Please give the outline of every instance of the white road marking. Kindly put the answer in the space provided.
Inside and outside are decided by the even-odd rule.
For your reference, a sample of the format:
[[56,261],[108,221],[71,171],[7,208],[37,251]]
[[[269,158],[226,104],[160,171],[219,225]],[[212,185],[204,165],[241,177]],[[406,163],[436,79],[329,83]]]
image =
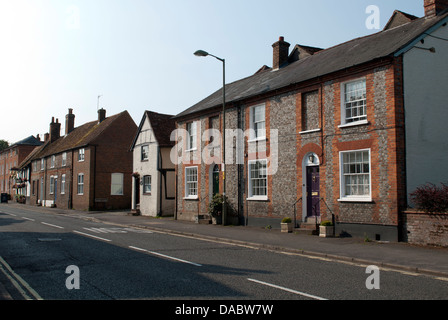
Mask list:
[[159,253],[136,247],[132,246],[129,246],[129,248],[140,251],[148,253],[154,255],[169,259],[189,264],[200,267],[203,265],[195,263],[189,261],[177,258]]
[[26,217],[21,217],[24,219],[31,221],[36,221],[34,219]]
[[108,242],[111,242],[112,240],[107,239],[99,237],[85,233],[81,232],[74,230],[76,231],[72,231],[75,233],[86,236],[101,240]]
[[298,291],[284,287],[272,284],[254,279],[248,278],[249,281],[264,285],[278,289],[292,293],[299,295],[300,295],[314,299],[319,300],[329,300],[327,299],[309,294]]
[[3,213],[11,216],[17,216],[17,215],[10,213],[5,213],[7,212]]
[[41,222],[42,224],[56,228],[63,229],[65,228],[63,227],[52,224],[51,224],[45,222]]
[[106,228],[102,228],[88,227],[90,228],[85,227],[82,229],[84,229],[91,232],[100,233],[126,233],[130,232],[139,233],[153,233],[153,232],[146,230],[142,230],[126,227],[127,228],[120,227]]

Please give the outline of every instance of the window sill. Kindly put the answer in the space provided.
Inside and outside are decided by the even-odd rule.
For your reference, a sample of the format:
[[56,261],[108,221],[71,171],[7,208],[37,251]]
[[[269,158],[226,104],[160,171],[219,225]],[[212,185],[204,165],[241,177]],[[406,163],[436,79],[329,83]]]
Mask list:
[[338,128],[344,128],[356,126],[361,125],[365,125],[369,124],[369,121],[367,120],[360,120],[362,121],[358,121],[345,124],[339,125]]
[[342,198],[336,200],[339,202],[373,202],[372,198],[370,197],[346,197]]
[[143,193],[144,196],[151,196],[151,193],[149,192],[150,193],[146,192],[148,193]]
[[248,201],[269,201],[268,197],[266,196],[253,196],[246,199]]
[[313,129],[299,132],[299,134],[306,134],[310,133],[319,132],[323,129],[319,128],[317,129]]
[[191,149],[185,150],[186,154],[188,152],[192,152],[197,150],[197,148],[193,148]]
[[186,197],[183,197],[183,200],[198,200],[199,199],[198,196],[190,196]]

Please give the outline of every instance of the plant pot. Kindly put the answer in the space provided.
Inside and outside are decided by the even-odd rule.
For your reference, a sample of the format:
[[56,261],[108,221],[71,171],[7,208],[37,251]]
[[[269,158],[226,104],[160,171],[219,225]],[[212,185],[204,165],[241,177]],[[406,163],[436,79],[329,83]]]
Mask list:
[[281,223],[281,232],[286,233],[292,233],[293,228],[293,224],[291,223]]
[[222,225],[222,216],[212,216],[212,224],[217,225]]
[[319,226],[319,236],[322,237],[333,237],[334,231],[334,226]]

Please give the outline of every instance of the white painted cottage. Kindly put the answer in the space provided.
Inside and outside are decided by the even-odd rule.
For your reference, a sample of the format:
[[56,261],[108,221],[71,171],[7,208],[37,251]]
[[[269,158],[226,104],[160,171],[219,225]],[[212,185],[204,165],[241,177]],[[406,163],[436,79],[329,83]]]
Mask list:
[[133,155],[132,213],[147,216],[169,216],[174,215],[175,209],[175,167],[170,158],[170,153],[171,149],[174,145],[174,141],[170,141],[171,132],[175,130],[175,123],[172,119],[172,115],[161,114],[149,111],[145,111],[141,121],[135,138],[131,147]]

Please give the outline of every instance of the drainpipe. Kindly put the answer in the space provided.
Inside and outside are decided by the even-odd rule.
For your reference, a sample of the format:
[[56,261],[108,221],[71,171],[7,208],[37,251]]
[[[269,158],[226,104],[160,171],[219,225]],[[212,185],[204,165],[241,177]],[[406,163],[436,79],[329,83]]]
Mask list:
[[161,155],[160,146],[157,146],[157,165],[158,177],[159,191],[158,189],[159,197],[159,206],[157,215],[158,217],[162,216],[162,181],[161,174],[162,176],[161,163]]
[[73,169],[73,155],[74,151],[72,149],[71,151],[71,167],[70,171],[71,177],[70,184],[68,184],[70,189],[69,192],[69,197],[68,202],[69,200],[68,207],[69,209],[73,209],[73,193],[74,185],[73,176],[74,178]]

